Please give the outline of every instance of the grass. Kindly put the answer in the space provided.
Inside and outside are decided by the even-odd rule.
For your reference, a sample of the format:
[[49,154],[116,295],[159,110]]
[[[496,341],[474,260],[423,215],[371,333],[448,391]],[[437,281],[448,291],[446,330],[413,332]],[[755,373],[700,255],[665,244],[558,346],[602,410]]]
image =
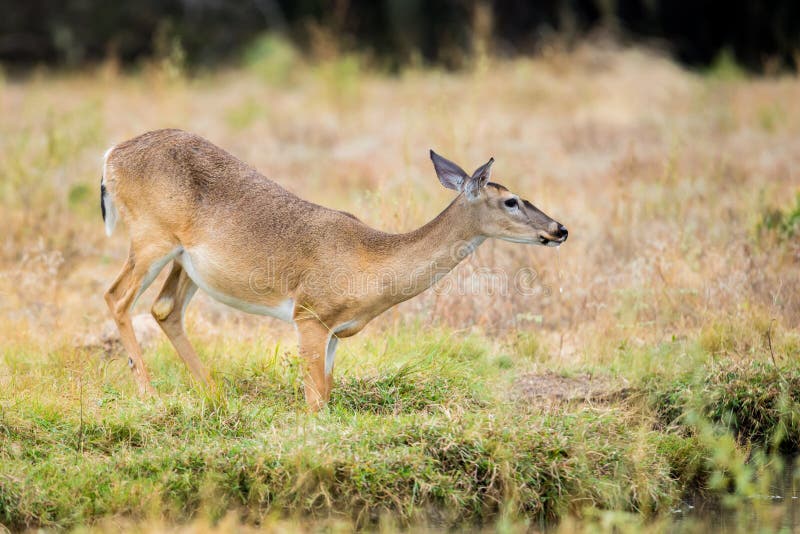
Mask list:
[[[344,374],[330,408],[315,417],[304,412],[296,361],[289,353],[268,358],[246,346],[212,355],[219,374],[229,368],[220,402],[195,391],[184,370],[163,346],[152,358],[160,397],[155,403],[137,399],[118,359],[99,366],[90,363],[98,356],[65,348],[43,356],[6,353],[3,359],[15,370],[1,397],[4,408],[0,422],[0,522],[12,529],[80,526],[111,516],[182,523],[198,516],[215,523],[233,509],[244,524],[260,524],[277,516],[319,521],[344,520],[360,526],[374,525],[388,515],[400,525],[476,526],[508,517],[543,524],[565,517],[591,514],[593,510],[620,510],[657,518],[696,492],[716,491],[718,495],[754,491],[761,471],[747,463],[754,450],[794,452],[800,443],[798,392],[800,369],[793,361],[775,369],[771,363],[718,361],[690,376],[650,375],[633,384],[627,397],[594,406],[579,402],[547,403],[513,397],[513,383],[536,362],[516,355],[509,364],[496,353],[518,350],[517,340],[499,347],[474,334],[461,339],[452,332],[417,328],[413,337],[399,332],[388,337],[391,357],[368,343],[343,359],[344,368],[358,361],[360,371]],[[721,455],[725,435],[739,439]]]
[[795,197],[794,204],[787,209],[773,208],[766,211],[763,215],[763,219],[758,228],[761,233],[773,233],[782,239],[790,239],[797,235],[800,230],[800,192]]
[[[797,184],[791,172],[800,120],[796,78],[759,79],[735,75],[725,59],[708,74],[688,73],[653,53],[586,45],[571,52],[548,50],[538,58],[503,61],[488,57],[473,69],[457,73],[410,69],[393,78],[372,70],[357,57],[337,56],[307,60],[271,37],[258,43],[238,68],[188,77],[175,51],[134,73],[120,73],[112,63],[82,72],[38,74],[0,82],[0,523],[12,530],[43,527],[91,530],[343,530],[357,526],[384,531],[402,527],[585,531],[691,530],[691,522],[672,519],[694,499],[742,511],[738,529],[781,524],[791,511],[757,505],[800,445],[798,417],[800,295],[797,265]],[[304,412],[293,330],[283,324],[237,313],[199,294],[188,311],[189,336],[223,388],[217,398],[196,389],[163,337],[145,351],[159,399],[139,401],[123,359],[85,348],[84,337],[101,331],[108,316],[101,296],[128,251],[124,227],[110,240],[104,236],[96,202],[100,160],[107,146],[149,129],[171,126],[197,131],[308,199],[342,209],[383,230],[406,231],[432,218],[452,197],[433,177],[426,151],[432,147],[469,168],[494,155],[496,179],[570,227],[570,241],[558,251],[489,241],[442,282],[451,281],[382,315],[361,334],[340,344],[332,404],[316,417]],[[610,389],[590,399],[540,396],[518,385],[530,376],[553,381],[553,392],[575,376]],[[135,312],[146,312],[155,289],[144,295]]]
[[681,377],[668,384],[656,379],[654,405],[657,409],[660,421],[666,426],[682,422],[681,418],[700,416],[722,427],[742,443],[759,445],[768,449],[795,454],[800,448],[798,425],[798,405],[800,401],[798,376],[792,367],[776,367],[772,363],[757,361],[745,363],[728,361],[695,372],[702,377],[702,382],[693,381],[690,377]]

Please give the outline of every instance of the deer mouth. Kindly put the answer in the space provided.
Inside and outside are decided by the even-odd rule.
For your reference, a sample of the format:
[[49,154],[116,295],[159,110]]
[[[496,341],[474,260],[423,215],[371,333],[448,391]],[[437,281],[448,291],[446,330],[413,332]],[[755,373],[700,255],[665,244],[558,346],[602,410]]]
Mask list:
[[540,245],[546,246],[555,247],[559,246],[567,240],[568,234],[563,235],[558,237],[552,235],[546,232],[541,231],[538,235],[538,241]]

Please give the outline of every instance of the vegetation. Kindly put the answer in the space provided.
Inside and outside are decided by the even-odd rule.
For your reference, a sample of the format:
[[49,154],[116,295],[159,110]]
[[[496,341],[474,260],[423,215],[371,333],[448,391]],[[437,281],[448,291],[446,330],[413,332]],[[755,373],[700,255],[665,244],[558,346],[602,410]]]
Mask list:
[[[797,250],[791,141],[800,131],[798,80],[690,74],[659,57],[636,51],[581,46],[574,52],[549,51],[538,58],[481,64],[458,74],[413,69],[390,79],[366,69],[358,56],[340,55],[311,62],[280,41],[263,41],[239,70],[187,77],[180,53],[146,64],[138,74],[121,74],[113,63],[72,75],[47,73],[0,85],[0,451],[0,524],[14,531],[33,527],[160,530],[188,524],[234,531],[241,528],[304,529],[491,526],[511,531],[555,525],[561,530],[691,529],[689,502],[748,506],[736,526],[746,531],[759,521],[778,528],[787,515],[762,500],[800,444],[800,352]],[[104,236],[97,203],[100,160],[107,146],[149,129],[172,126],[193,130],[238,155],[305,198],[351,212],[375,227],[396,231],[412,229],[434,216],[452,197],[436,181],[426,154],[430,147],[469,166],[495,156],[494,179],[526,197],[571,228],[569,241],[558,250],[488,242],[437,287],[374,321],[363,334],[340,343],[333,403],[317,416],[304,412],[292,329],[274,321],[240,314],[199,295],[188,310],[189,334],[223,387],[215,398],[195,389],[186,370],[162,337],[145,350],[159,399],[141,401],[117,348],[84,339],[101,331],[107,315],[101,295],[127,254],[124,227],[110,240]],[[147,312],[155,288],[138,302],[136,312]],[[772,224],[763,214],[780,213]]]
[[535,52],[548,48],[554,42],[573,43],[593,32],[648,43],[656,42],[683,63],[709,66],[723,54],[755,71],[771,73],[783,68],[797,69],[797,51],[800,46],[800,8],[792,0],[774,0],[767,6],[741,0],[718,6],[665,0],[558,2],[504,2],[488,0],[433,1],[353,0],[332,2],[328,0],[248,0],[237,2],[182,2],[175,0],[140,0],[136,4],[110,3],[99,0],[65,0],[55,3],[27,3],[8,6],[8,16],[0,20],[0,62],[29,67],[38,64],[74,67],[113,58],[129,65],[153,59],[178,46],[190,64],[201,68],[228,63],[266,32],[279,33],[313,56],[334,51],[366,51],[376,65],[393,69],[421,63],[461,69],[488,49],[505,56]]
[[[541,398],[514,398],[514,381],[531,366],[531,360],[519,356],[508,369],[497,356],[509,348],[459,336],[455,332],[430,331],[423,337],[387,332],[391,356],[368,342],[344,358],[345,373],[332,406],[318,417],[304,413],[296,360],[289,352],[267,356],[249,346],[230,346],[208,355],[226,382],[220,401],[207,398],[190,386],[185,371],[164,345],[152,355],[161,400],[156,403],[138,400],[126,380],[126,369],[112,361],[99,367],[84,353],[66,347],[41,356],[13,348],[3,356],[12,374],[2,400],[7,406],[0,421],[0,522],[11,528],[72,527],[114,515],[136,520],[186,521],[198,515],[215,522],[232,509],[244,523],[261,523],[276,516],[346,520],[362,526],[390,517],[399,524],[477,525],[504,517],[541,523],[594,510],[620,510],[658,518],[695,492],[715,491],[741,496],[757,494],[775,459],[766,454],[753,461],[753,450],[796,452],[800,439],[798,387],[800,368],[795,362],[775,369],[757,361],[745,365],[723,360],[688,377],[645,376],[616,401],[592,406],[580,400],[553,403]],[[733,434],[740,445],[726,441]]]
[[794,205],[786,209],[779,209],[773,208],[765,211],[762,221],[759,228],[763,233],[774,233],[778,238],[785,239],[791,239],[800,233],[800,192],[795,197]]

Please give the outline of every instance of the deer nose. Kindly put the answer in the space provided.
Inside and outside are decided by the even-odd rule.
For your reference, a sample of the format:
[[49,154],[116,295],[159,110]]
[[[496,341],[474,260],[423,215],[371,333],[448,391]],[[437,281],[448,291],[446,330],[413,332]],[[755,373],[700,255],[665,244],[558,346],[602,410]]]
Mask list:
[[561,224],[553,220],[548,226],[548,233],[552,235],[553,237],[558,238],[563,237],[561,236],[566,236],[568,232],[566,228]]
[[566,240],[568,235],[568,231],[565,226],[553,220],[548,226],[548,232],[552,237],[552,239],[559,240],[560,243]]

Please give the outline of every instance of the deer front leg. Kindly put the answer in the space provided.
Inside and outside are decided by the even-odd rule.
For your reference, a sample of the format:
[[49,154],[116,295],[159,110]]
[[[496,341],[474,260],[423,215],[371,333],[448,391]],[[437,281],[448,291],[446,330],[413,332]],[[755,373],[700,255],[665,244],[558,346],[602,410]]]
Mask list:
[[324,406],[329,395],[325,366],[326,354],[330,332],[325,326],[315,319],[307,319],[297,322],[299,337],[299,350],[302,361],[305,397],[308,406],[311,411],[315,412]]

